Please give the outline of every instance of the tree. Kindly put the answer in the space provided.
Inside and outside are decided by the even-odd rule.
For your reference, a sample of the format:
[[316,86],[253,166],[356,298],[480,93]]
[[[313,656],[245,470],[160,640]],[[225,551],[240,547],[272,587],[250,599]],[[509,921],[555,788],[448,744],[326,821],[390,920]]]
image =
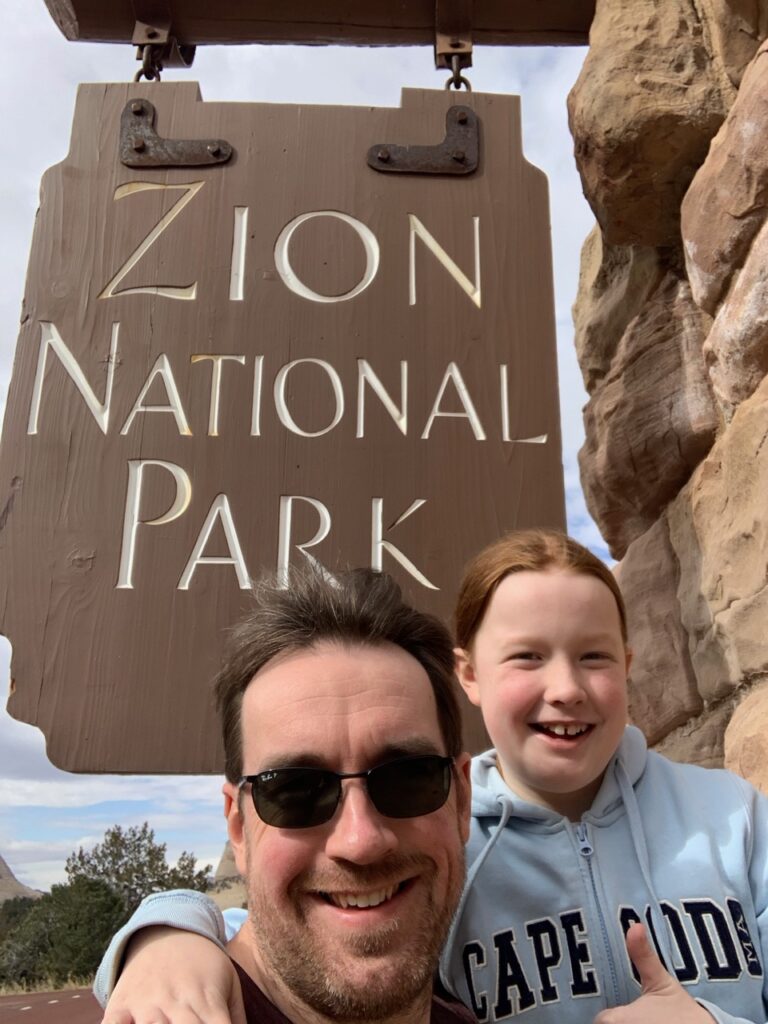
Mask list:
[[16,928],[9,933],[0,946],[0,983],[26,986],[34,984],[44,978],[43,965],[46,957],[50,950],[49,925],[49,899],[44,895],[36,904],[20,921]]
[[197,871],[195,856],[184,851],[173,868],[166,863],[166,845],[155,841],[154,832],[146,823],[123,830],[119,825],[108,829],[103,840],[89,852],[81,848],[66,860],[67,884],[53,886],[50,893],[35,901],[15,900],[0,920],[6,931],[0,934],[0,982],[27,986],[48,982],[58,986],[70,978],[85,979],[93,974],[111,937],[146,895],[163,889],[190,888],[204,891],[209,884],[211,865]]
[[3,901],[0,905],[0,944],[4,938],[20,924],[22,920],[35,905],[36,899],[32,897],[20,896]]
[[92,976],[112,935],[125,920],[125,907],[122,897],[103,881],[80,878],[69,884],[52,886],[51,892],[39,899],[0,946],[0,981],[27,986],[49,981],[57,987],[70,979],[85,979]]
[[67,859],[65,868],[70,884],[80,878],[103,881],[122,896],[128,917],[133,912],[144,897],[154,892],[176,888],[186,888],[204,891],[209,886],[211,864],[197,871],[195,856],[185,851],[181,854],[175,868],[166,863],[166,844],[155,842],[154,832],[146,821],[142,826],[134,826],[123,830],[118,824],[107,830],[102,842],[88,852],[81,848]]
[[50,896],[51,908],[50,935],[51,947],[45,959],[46,975],[59,985],[71,978],[84,979],[93,975],[112,936],[125,921],[125,905],[122,897],[103,881],[79,877],[67,885],[53,885]]

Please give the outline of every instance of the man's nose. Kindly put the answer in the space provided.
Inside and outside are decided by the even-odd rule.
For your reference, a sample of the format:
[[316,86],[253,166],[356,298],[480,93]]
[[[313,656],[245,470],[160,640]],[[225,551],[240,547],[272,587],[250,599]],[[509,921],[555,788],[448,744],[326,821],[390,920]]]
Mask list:
[[341,859],[360,864],[374,863],[389,855],[397,848],[398,842],[392,820],[383,816],[376,810],[367,793],[363,780],[356,779],[344,781],[340,805],[330,824],[330,831],[326,845],[326,852],[332,859]]

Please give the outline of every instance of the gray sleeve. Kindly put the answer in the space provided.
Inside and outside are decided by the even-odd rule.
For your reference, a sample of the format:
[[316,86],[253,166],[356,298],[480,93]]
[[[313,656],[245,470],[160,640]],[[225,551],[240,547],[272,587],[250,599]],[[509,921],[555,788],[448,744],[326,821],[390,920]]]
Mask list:
[[157,893],[145,898],[129,920],[114,936],[99,966],[94,983],[94,993],[103,1008],[109,999],[118,977],[127,945],[135,933],[143,928],[153,926],[168,926],[194,932],[214,942],[224,951],[226,940],[224,919],[217,905],[208,897],[202,893],[190,890],[176,890],[168,892]]

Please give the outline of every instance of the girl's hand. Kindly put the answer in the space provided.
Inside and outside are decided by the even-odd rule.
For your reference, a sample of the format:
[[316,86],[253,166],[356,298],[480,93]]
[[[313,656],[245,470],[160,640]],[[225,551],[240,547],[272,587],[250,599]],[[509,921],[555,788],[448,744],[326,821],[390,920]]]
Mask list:
[[678,1024],[713,1024],[713,1019],[709,1012],[699,1005],[667,971],[648,941],[644,927],[639,924],[633,924],[626,934],[627,951],[640,977],[643,992],[638,999],[629,1004],[600,1012],[594,1019],[594,1024],[656,1024],[663,1021],[669,1021]]
[[102,1024],[246,1024],[239,979],[230,958],[213,942],[194,933],[168,927],[152,927],[141,930],[131,941],[122,971],[105,1010]]

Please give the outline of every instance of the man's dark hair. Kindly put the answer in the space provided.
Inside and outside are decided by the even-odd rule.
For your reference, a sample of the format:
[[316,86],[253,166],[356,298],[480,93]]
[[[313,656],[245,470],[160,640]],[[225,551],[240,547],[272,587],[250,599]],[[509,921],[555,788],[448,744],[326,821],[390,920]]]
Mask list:
[[215,683],[215,696],[223,731],[226,777],[236,783],[242,775],[241,705],[244,692],[259,669],[279,654],[305,649],[325,640],[376,646],[385,643],[395,644],[414,657],[426,671],[433,690],[441,732],[449,757],[462,751],[461,718],[455,689],[453,645],[448,629],[436,618],[404,603],[399,585],[389,576],[366,568],[337,572],[332,579],[315,570],[293,571],[286,587],[270,577],[254,583],[252,610],[232,629],[224,654],[224,661]]

